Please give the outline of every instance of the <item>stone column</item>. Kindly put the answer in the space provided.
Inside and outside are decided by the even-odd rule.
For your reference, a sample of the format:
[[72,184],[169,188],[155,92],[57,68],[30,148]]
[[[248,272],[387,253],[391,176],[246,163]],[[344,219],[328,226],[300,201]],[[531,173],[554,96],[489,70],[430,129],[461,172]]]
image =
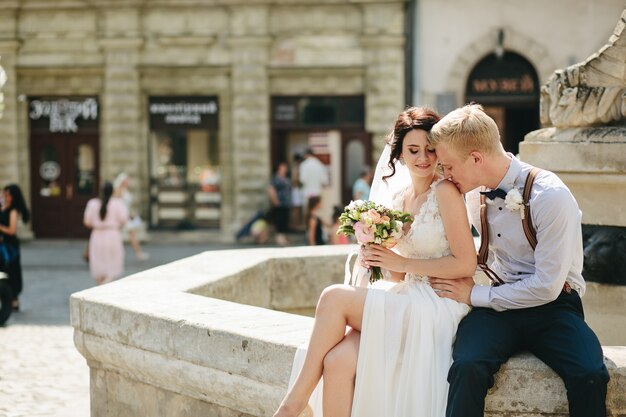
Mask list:
[[[267,8],[254,6],[246,7],[239,7],[232,9],[231,29],[234,36],[229,39],[232,57],[231,85],[232,91],[231,127],[232,136],[230,142],[233,148],[232,157],[233,183],[231,188],[233,193],[233,211],[230,223],[234,230],[257,210],[267,204],[266,188],[269,182],[271,169],[270,162],[269,83],[267,71],[269,39],[267,35]],[[225,161],[224,165],[228,166],[229,162]]]
[[137,38],[109,38],[101,41],[101,45],[104,51],[105,61],[103,89],[101,98],[100,165],[101,179],[113,180],[118,173],[123,171],[129,174],[134,180],[134,187],[137,196],[142,201],[147,201],[148,195],[148,185],[145,175],[146,169],[142,152],[147,152],[141,124],[141,100],[139,78],[139,71],[137,67],[139,50],[143,41]]
[[403,31],[403,19],[404,13],[402,4],[398,4],[395,8],[387,4],[383,5],[374,4],[364,6],[364,35],[361,40],[365,52],[366,118],[366,130],[373,134],[373,161],[377,161],[384,144],[382,138],[392,129],[396,116],[405,106],[404,100],[405,78],[404,70],[405,42]]
[[17,117],[17,86],[16,57],[18,46],[17,41],[0,41],[0,94],[2,98],[0,102],[2,109],[0,116],[0,154],[2,157],[2,162],[0,165],[0,184],[19,183],[19,165]]

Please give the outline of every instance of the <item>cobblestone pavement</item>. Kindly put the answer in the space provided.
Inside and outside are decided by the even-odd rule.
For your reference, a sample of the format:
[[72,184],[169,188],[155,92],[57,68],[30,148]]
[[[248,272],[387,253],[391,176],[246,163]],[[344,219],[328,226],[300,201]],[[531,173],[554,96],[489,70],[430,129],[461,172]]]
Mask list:
[[[80,257],[86,241],[59,241],[39,240],[22,244],[22,258],[24,277],[24,291],[21,297],[21,311],[13,314],[4,327],[0,327],[0,417],[89,417],[89,370],[84,359],[75,348],[73,342],[73,330],[69,323],[69,297],[72,293],[94,286],[86,265]],[[152,236],[151,243],[143,247],[151,256],[148,261],[136,262],[128,246],[126,250],[126,274],[133,273],[207,250],[235,247],[231,245],[216,243],[204,243],[202,238],[190,236],[182,243],[173,235]]]

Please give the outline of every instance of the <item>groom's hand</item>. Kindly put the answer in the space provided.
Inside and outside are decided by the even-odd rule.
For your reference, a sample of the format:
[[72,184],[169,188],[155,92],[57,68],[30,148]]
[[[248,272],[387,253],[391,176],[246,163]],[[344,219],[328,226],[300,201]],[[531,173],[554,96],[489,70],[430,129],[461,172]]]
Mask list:
[[472,277],[468,277],[456,279],[446,279],[431,277],[429,280],[431,286],[437,293],[440,297],[449,298],[461,303],[463,303],[471,306],[471,293],[472,289],[475,284]]

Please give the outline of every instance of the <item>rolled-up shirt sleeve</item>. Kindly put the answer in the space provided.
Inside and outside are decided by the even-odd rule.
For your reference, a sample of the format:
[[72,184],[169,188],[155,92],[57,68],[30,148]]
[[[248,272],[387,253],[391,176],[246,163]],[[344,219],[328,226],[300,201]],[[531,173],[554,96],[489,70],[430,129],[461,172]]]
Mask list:
[[576,261],[574,257],[581,253],[575,245],[582,245],[581,226],[581,213],[575,200],[567,189],[562,187],[543,191],[532,200],[531,214],[537,233],[538,243],[534,251],[535,265],[535,273],[513,283],[507,283],[497,287],[481,286],[475,286],[471,294],[471,302],[474,307],[490,307],[497,311],[534,307],[548,303],[556,299],[561,292],[572,264]]

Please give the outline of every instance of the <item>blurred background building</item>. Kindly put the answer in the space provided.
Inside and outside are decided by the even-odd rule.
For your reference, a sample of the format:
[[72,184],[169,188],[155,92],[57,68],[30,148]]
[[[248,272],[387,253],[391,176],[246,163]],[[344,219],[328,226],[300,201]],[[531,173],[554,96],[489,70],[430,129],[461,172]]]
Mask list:
[[125,171],[133,178],[138,210],[153,228],[216,228],[230,234],[267,202],[266,189],[274,165],[285,160],[293,168],[294,156],[310,147],[328,168],[331,182],[322,195],[326,213],[350,200],[352,185],[364,168],[374,163],[397,113],[410,104],[426,104],[445,112],[468,101],[482,102],[500,126],[505,147],[515,153],[525,134],[539,127],[539,89],[555,69],[581,61],[606,43],[624,6],[623,0],[502,1],[498,0],[367,0],[305,0],[220,2],[213,0],[82,0],[1,0],[0,7],[0,88],[5,106],[0,124],[0,185],[15,181],[23,187],[33,209],[32,231],[36,237],[82,237],[88,233],[81,225],[85,201],[98,194],[101,182]]

